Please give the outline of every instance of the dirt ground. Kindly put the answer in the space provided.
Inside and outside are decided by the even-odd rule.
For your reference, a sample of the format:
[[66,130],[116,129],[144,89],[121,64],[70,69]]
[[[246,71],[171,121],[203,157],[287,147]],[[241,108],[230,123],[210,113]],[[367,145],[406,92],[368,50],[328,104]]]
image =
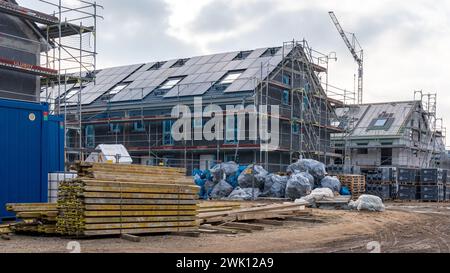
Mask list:
[[[323,253],[346,252],[370,252],[368,245],[380,243],[380,252],[391,252],[450,253],[450,204],[421,203],[392,203],[387,205],[387,211],[383,213],[367,213],[325,210],[314,210],[314,214],[323,217],[324,223],[287,222],[281,227],[266,226],[265,230],[247,234],[230,235],[202,234],[200,238],[173,236],[155,236],[143,237],[141,242],[135,243],[116,238],[110,239],[80,240],[81,252],[86,253],[157,253],[161,252],[166,253],[215,253],[219,252],[234,253],[257,253],[278,252],[289,253],[316,252]],[[56,238],[30,237],[13,235],[9,241],[0,240],[0,253],[43,253],[68,253],[67,246],[72,240]]]

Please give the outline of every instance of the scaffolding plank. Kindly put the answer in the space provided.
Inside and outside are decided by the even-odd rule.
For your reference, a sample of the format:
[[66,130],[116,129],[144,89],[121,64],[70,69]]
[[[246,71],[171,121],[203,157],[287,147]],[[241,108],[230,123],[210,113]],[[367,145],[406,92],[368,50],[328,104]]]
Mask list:
[[4,58],[0,58],[0,68],[2,68],[17,71],[19,72],[31,74],[39,76],[48,77],[57,76],[58,72],[55,70],[38,66],[37,65],[27,64],[22,62],[11,60]]
[[[81,26],[65,22],[63,23],[54,25],[50,25],[46,27],[41,28],[41,32],[42,31],[47,34],[50,39],[53,39],[61,37],[66,37],[75,35],[79,35],[81,34],[94,32],[94,27]],[[59,25],[61,25],[61,36],[59,30],[59,29]]]
[[0,1],[0,12],[27,19],[34,22],[43,24],[48,25],[54,25],[59,23],[59,19],[56,17],[37,11],[28,8],[22,7],[16,4],[10,2],[4,1]]

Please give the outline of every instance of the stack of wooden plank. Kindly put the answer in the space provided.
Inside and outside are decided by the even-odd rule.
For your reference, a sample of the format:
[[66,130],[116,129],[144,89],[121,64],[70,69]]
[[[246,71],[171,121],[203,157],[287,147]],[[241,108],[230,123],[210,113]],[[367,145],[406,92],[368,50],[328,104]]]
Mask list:
[[338,178],[342,185],[343,186],[347,187],[351,191],[353,200],[358,198],[366,192],[366,183],[365,176],[361,175],[351,175],[345,174],[343,175],[339,175]]
[[3,235],[7,235],[11,233],[11,230],[10,225],[4,224],[2,224],[4,225],[0,224],[0,236]]
[[78,163],[78,171],[79,177],[75,180],[62,183],[60,188],[58,204],[59,213],[57,227],[57,231],[63,235],[78,236],[93,236],[127,234],[143,234],[198,231],[198,224],[196,217],[198,210],[197,201],[200,188],[195,186],[192,178],[185,178],[185,170],[166,168],[128,165],[98,164]]
[[14,232],[29,233],[56,234],[56,225],[58,212],[57,209],[56,204],[37,203],[35,204],[7,204],[6,207],[7,210],[15,213],[18,219],[17,223],[11,226]]
[[97,179],[95,180],[130,182],[143,182],[141,183],[157,182],[163,184],[179,184],[196,185],[191,177],[186,177],[186,170],[181,168],[158,167],[154,167],[139,165],[125,165],[115,164],[89,163],[83,162],[76,165],[79,177]]

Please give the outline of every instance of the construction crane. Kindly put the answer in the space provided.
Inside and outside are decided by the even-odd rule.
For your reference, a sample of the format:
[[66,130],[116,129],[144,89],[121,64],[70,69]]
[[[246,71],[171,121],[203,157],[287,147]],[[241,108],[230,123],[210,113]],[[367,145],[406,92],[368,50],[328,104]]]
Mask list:
[[361,46],[354,33],[348,33],[352,36],[351,39],[347,36],[347,34],[343,29],[336,16],[334,12],[330,10],[329,14],[338,31],[342,37],[344,41],[358,65],[358,84],[357,103],[362,105],[363,101],[363,88],[364,66],[364,52]]

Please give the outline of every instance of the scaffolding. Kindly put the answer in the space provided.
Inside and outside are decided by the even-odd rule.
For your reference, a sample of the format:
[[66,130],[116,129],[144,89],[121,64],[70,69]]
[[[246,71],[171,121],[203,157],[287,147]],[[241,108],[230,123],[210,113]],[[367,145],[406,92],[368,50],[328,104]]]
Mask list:
[[[52,15],[42,15],[51,18],[46,25],[39,26],[49,48],[42,53],[41,60],[41,66],[57,72],[50,77],[43,78],[41,82],[42,94],[41,98],[49,104],[52,114],[64,116],[65,134],[65,155],[66,163],[84,159],[84,148],[82,138],[82,120],[81,116],[82,110],[82,96],[81,89],[95,80],[95,74],[97,66],[97,19],[104,19],[98,12],[104,8],[95,2],[84,0],[69,1],[65,0],[38,0],[45,5]],[[72,142],[67,139],[73,134],[77,135],[78,141]],[[76,143],[72,147],[71,143]]]
[[[170,111],[171,105],[190,104],[194,103],[179,95],[168,103],[150,107],[146,104],[157,91],[147,96],[143,88],[134,90],[130,97],[136,98],[132,105],[128,105],[123,109],[112,101],[112,97],[107,92],[98,99],[104,103],[91,108],[102,110],[83,110],[82,129],[90,126],[103,127],[102,132],[95,132],[95,140],[91,141],[84,130],[83,142],[87,152],[94,151],[95,147],[85,143],[124,144],[137,159],[152,158],[159,161],[164,154],[178,154],[180,159],[176,166],[181,167],[194,168],[194,153],[216,154],[216,158],[231,159],[244,163],[257,163],[269,168],[274,164],[278,164],[277,171],[284,171],[289,163],[300,158],[312,158],[328,163],[331,158],[341,157],[330,148],[330,133],[343,133],[344,130],[333,125],[330,121],[337,118],[334,111],[334,107],[346,105],[350,99],[350,93],[334,87],[328,83],[328,61],[336,59],[335,54],[326,55],[310,48],[306,40],[287,42],[277,49],[282,53],[282,60],[275,68],[273,64],[261,64],[259,77],[249,78],[255,84],[254,93],[231,102],[244,106],[251,104],[258,109],[260,105],[280,105],[282,114],[279,118],[282,122],[290,124],[289,128],[281,128],[280,137],[283,145],[275,152],[280,154],[279,163],[275,163],[273,159],[269,159],[271,152],[262,150],[263,142],[261,138],[253,142],[237,141],[230,144],[220,140],[199,144],[194,141],[185,141],[175,146],[164,145],[164,134],[161,122],[171,120]],[[286,105],[273,96],[274,89],[289,92],[290,102]],[[218,103],[214,94],[210,95],[202,95],[204,107]],[[242,162],[242,152],[253,152],[255,157]],[[151,114],[152,107],[165,110],[166,114]],[[195,84],[214,87],[217,82],[202,82]],[[179,93],[185,86],[180,84],[175,87]],[[298,126],[302,132],[296,135],[293,128]],[[285,75],[290,77],[291,81],[282,83]],[[146,86],[145,89],[156,89],[160,86]],[[226,134],[225,125],[220,132]],[[121,83],[131,81],[126,77]],[[136,71],[144,67],[143,63]],[[123,129],[114,129],[120,125]],[[130,129],[127,134],[125,127]],[[70,121],[68,126],[75,122]]]
[[[443,152],[438,150],[439,148],[446,145],[446,129],[443,124],[443,119],[437,117],[437,93],[424,93],[422,89],[418,91],[414,91],[414,100],[422,102],[423,111],[426,117],[428,130],[427,129],[425,144],[427,148],[426,152],[421,164],[423,168],[436,167],[441,159],[437,157]],[[439,147],[439,141],[443,141]]]

